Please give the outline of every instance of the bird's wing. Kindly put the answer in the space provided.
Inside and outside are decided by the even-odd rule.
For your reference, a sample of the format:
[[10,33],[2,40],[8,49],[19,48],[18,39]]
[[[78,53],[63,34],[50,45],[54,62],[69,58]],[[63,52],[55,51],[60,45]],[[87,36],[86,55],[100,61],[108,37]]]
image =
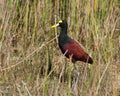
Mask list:
[[69,58],[71,55],[72,59],[73,63],[74,62],[78,60],[80,61],[87,62],[91,64],[93,63],[93,61],[91,57],[85,52],[83,47],[81,47],[81,45],[75,41],[73,40],[69,42],[68,42],[61,47],[62,52],[66,55],[65,56]]
[[74,58],[78,59],[85,55],[87,55],[87,54],[84,50],[82,46],[80,44],[73,40],[73,41],[68,42],[68,43],[63,46],[63,52],[69,51],[66,53],[67,58],[69,55],[73,55],[73,59]]

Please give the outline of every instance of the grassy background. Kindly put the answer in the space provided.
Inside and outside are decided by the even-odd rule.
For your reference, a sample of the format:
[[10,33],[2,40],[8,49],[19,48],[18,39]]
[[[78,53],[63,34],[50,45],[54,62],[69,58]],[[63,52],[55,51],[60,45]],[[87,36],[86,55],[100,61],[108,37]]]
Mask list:
[[[118,0],[0,0],[0,95],[3,96],[120,96],[120,1]],[[85,47],[87,52],[90,54],[94,61],[94,64],[89,66],[89,65],[82,62],[77,62],[77,66],[79,70],[80,74],[77,86],[75,86],[75,82],[72,81],[71,77],[74,73],[74,68],[70,61],[63,56],[58,46],[57,36],[59,33],[59,28],[55,29],[51,29],[50,26],[56,23],[60,19],[67,19],[69,27],[68,31],[70,36],[81,43]]]

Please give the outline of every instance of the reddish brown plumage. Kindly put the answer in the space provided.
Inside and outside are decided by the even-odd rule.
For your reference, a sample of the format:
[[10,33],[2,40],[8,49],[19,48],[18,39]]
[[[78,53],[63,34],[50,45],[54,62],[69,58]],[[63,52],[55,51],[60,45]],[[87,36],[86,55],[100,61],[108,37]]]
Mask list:
[[59,46],[63,54],[65,54],[66,57],[69,58],[71,57],[73,63],[75,63],[77,61],[81,61],[86,62],[92,64],[93,62],[92,58],[85,52],[83,47],[78,43],[71,38],[67,35],[67,31],[68,25],[66,21],[62,20],[60,20],[58,24],[53,25],[52,28],[57,27],[57,26],[61,27],[61,31],[59,36],[58,39]]
[[[75,63],[76,61],[83,61],[83,62],[86,62],[92,64],[93,63],[93,61],[90,56],[84,51],[83,47],[79,45],[80,44],[73,40],[63,45],[62,47],[60,47],[60,48],[63,54],[65,53],[65,55],[67,58],[70,58],[71,57],[73,63]],[[66,52],[66,53],[65,52]]]

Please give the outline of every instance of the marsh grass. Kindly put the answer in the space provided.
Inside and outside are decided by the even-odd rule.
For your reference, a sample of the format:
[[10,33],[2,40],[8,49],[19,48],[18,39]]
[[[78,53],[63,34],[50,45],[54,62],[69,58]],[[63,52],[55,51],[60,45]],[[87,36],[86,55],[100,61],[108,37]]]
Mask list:
[[[23,0],[0,0],[0,72],[0,95],[7,96],[55,96],[120,96],[120,10],[120,0],[60,0]],[[85,47],[87,52],[90,54],[94,61],[93,65],[89,65],[81,62],[77,62],[76,65],[79,71],[79,78],[77,84],[76,83],[74,73],[75,73],[74,66],[70,61],[64,57],[60,50],[58,46],[57,36],[59,35],[59,28],[55,29],[51,29],[50,26],[57,22],[60,19],[67,19],[69,28],[68,31],[70,36],[81,43]]]

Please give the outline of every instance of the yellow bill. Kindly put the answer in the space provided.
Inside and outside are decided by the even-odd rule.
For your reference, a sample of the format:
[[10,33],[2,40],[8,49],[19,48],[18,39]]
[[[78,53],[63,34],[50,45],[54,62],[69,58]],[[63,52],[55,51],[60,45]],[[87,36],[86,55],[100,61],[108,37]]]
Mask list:
[[51,28],[55,28],[55,27],[59,26],[59,23],[56,24],[52,26],[51,27]]
[[58,23],[52,26],[50,27],[52,28],[54,28],[60,25],[58,24],[63,22],[62,21],[62,20],[59,20]]

